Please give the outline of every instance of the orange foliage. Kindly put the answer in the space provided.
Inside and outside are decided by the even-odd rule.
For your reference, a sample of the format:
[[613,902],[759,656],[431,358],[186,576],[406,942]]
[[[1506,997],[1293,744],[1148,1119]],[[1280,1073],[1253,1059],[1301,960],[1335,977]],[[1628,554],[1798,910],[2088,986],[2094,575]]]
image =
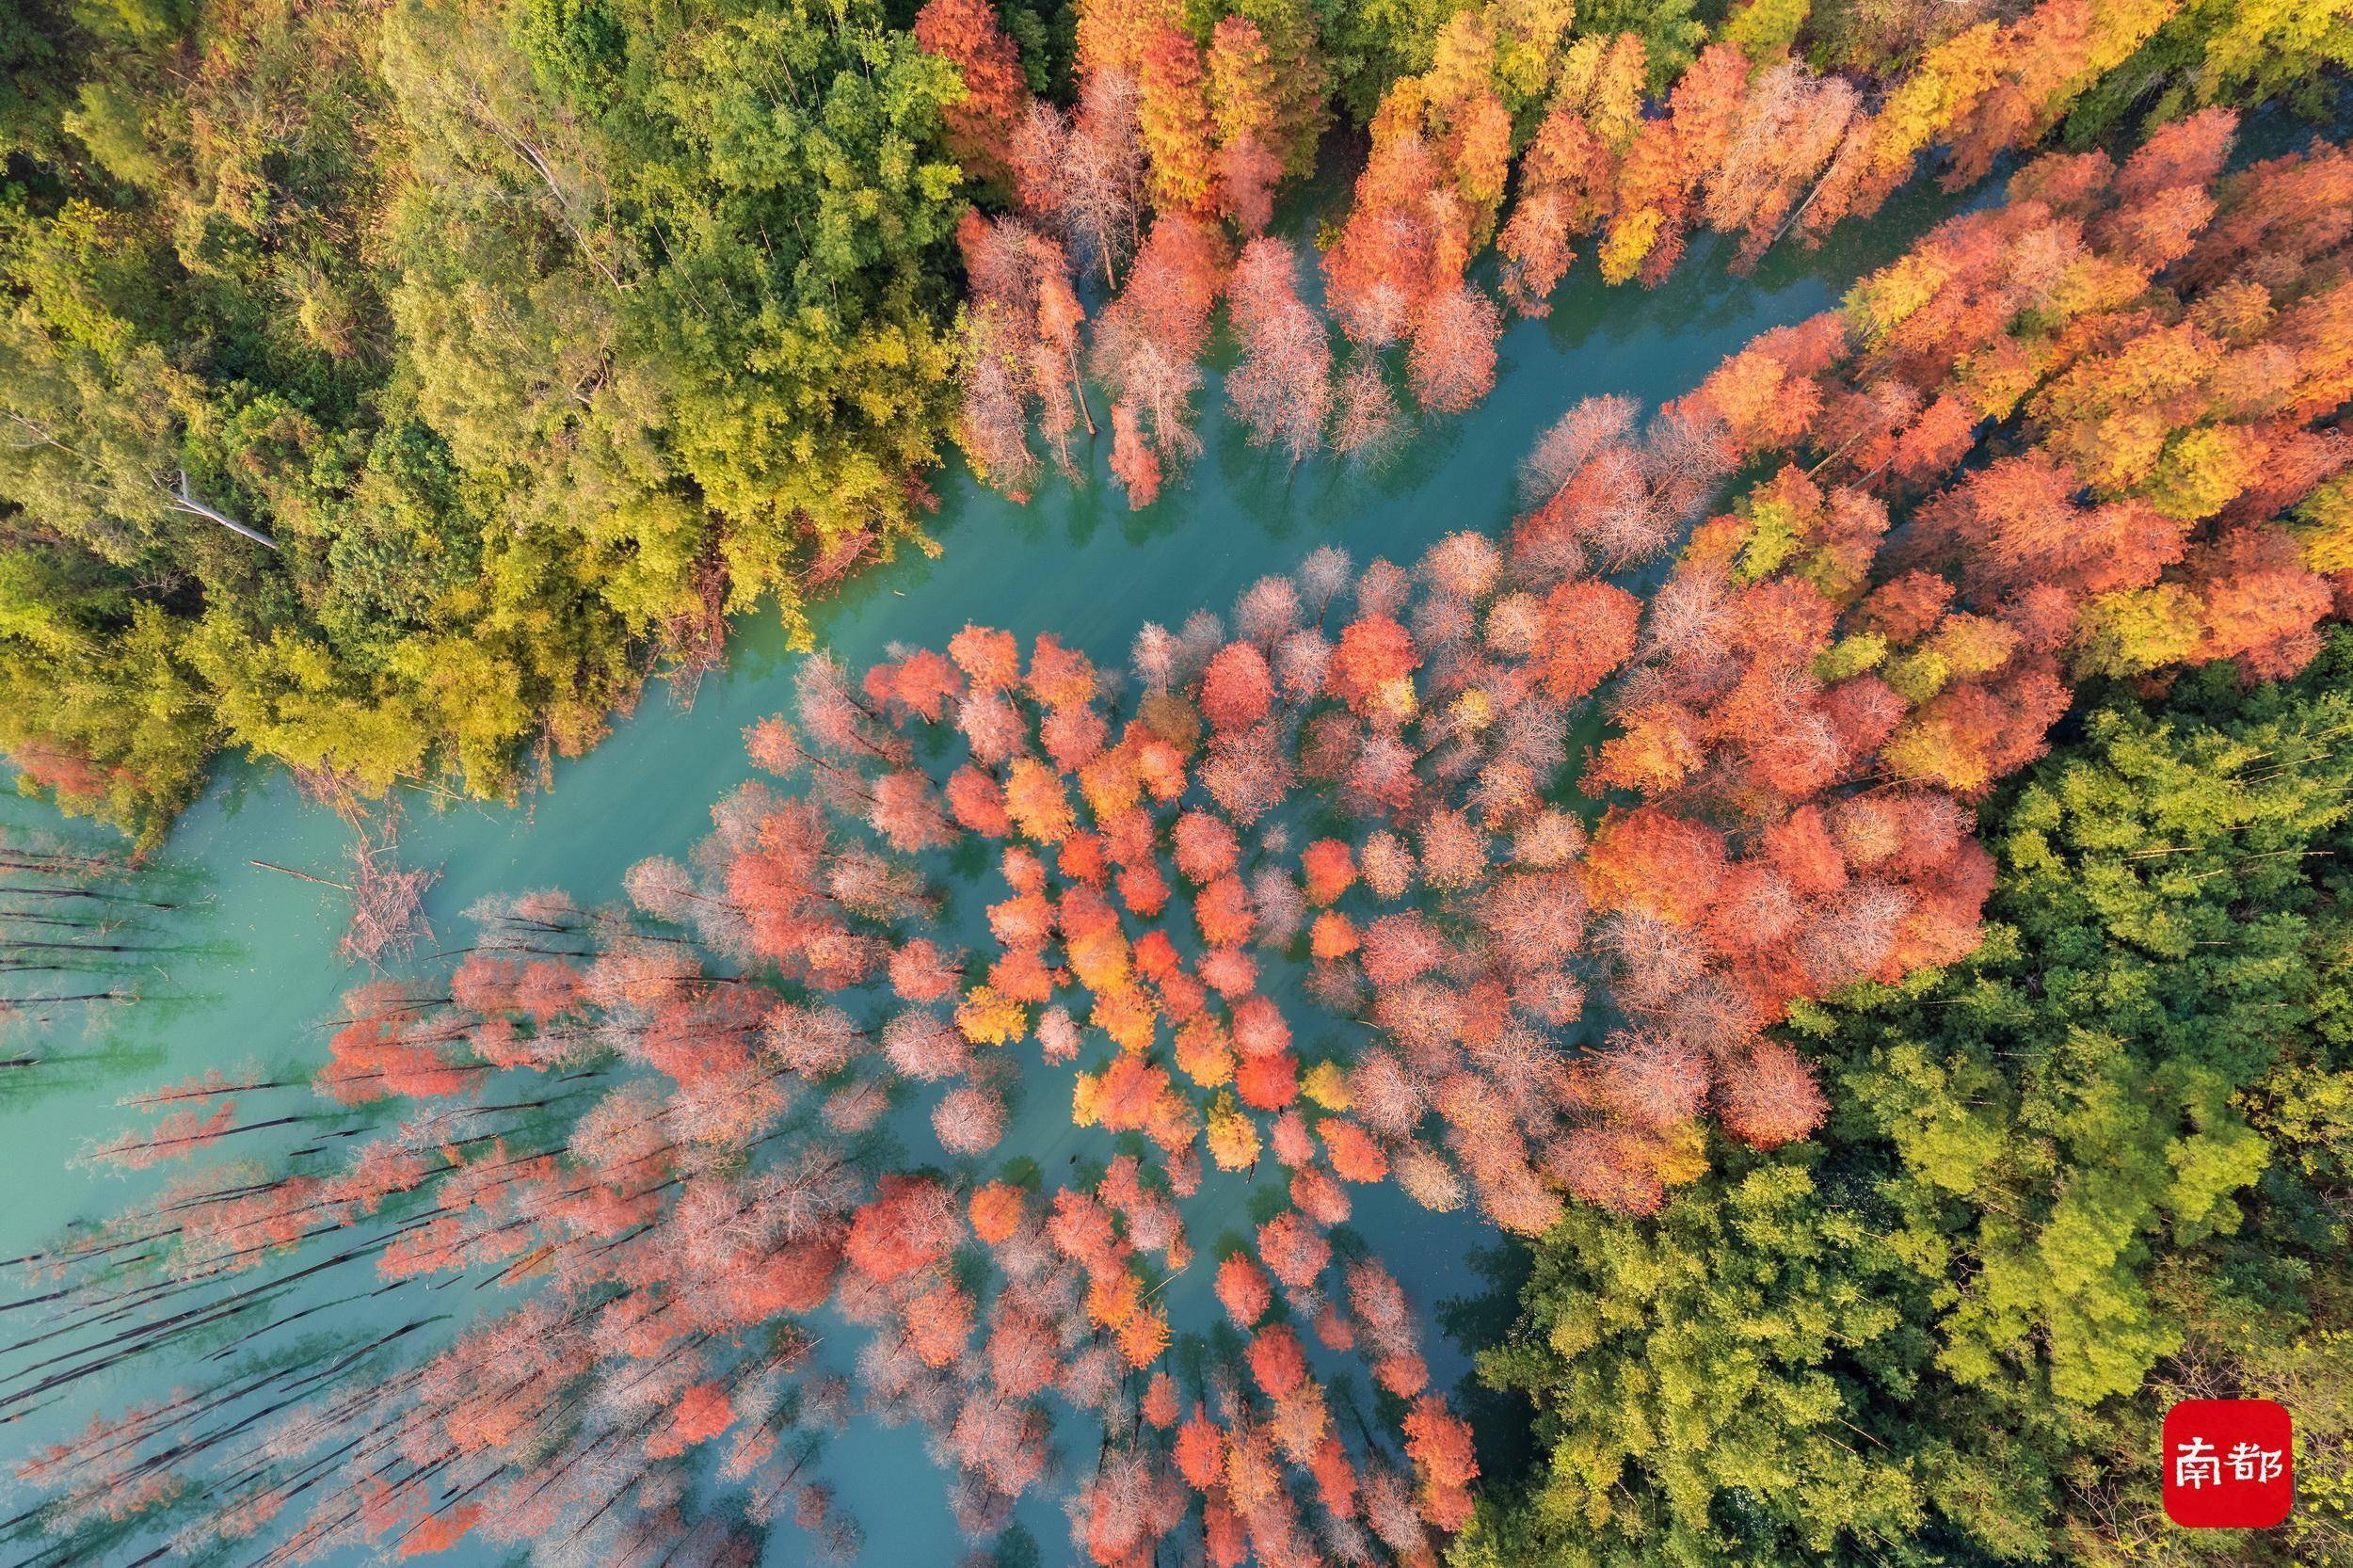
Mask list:
[[658,1460],[676,1457],[686,1449],[718,1435],[733,1423],[734,1414],[725,1387],[712,1381],[691,1384],[679,1398],[665,1421],[645,1441],[648,1457]]

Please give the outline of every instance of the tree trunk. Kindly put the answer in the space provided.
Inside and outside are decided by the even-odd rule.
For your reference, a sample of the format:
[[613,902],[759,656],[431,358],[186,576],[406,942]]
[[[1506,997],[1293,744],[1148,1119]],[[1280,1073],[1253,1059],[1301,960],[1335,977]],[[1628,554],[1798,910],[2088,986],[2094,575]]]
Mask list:
[[172,493],[172,509],[205,519],[275,552],[280,550],[277,541],[267,533],[239,521],[198,500],[191,494],[185,471],[181,471],[177,488]]

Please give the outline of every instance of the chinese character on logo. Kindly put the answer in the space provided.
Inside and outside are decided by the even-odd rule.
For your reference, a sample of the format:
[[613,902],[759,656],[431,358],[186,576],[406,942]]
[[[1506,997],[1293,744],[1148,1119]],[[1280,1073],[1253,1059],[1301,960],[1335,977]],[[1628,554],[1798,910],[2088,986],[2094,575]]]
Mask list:
[[2197,1490],[2211,1484],[2219,1485],[2222,1479],[2221,1465],[2211,1444],[2203,1438],[2193,1435],[2178,1447],[2170,1449],[2173,1456],[2172,1484],[2178,1488]]
[[2265,1528],[2281,1523],[2291,1510],[2294,1494],[2291,1419],[2285,1408],[2268,1400],[2204,1400],[2182,1401],[2168,1411],[2163,1423],[2161,1480],[2164,1511],[2175,1525],[2190,1528]]
[[2259,1448],[2252,1443],[2241,1442],[2233,1446],[2229,1456],[2232,1479],[2235,1481],[2271,1481],[2282,1476],[2284,1455],[2280,1448]]

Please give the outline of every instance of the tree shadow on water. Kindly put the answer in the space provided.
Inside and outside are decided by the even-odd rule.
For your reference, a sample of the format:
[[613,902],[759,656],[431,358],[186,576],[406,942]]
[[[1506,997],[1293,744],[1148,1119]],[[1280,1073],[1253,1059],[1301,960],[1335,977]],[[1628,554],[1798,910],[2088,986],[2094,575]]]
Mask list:
[[[1473,1249],[1465,1259],[1486,1287],[1476,1294],[1448,1298],[1436,1304],[1433,1315],[1440,1329],[1469,1357],[1502,1342],[1519,1317],[1521,1292],[1533,1269],[1533,1254],[1525,1243],[1506,1240],[1495,1247]],[[1513,1487],[1525,1478],[1539,1453],[1533,1432],[1533,1410],[1524,1397],[1489,1388],[1473,1372],[1462,1377],[1449,1396],[1456,1409],[1472,1428],[1484,1490]]]

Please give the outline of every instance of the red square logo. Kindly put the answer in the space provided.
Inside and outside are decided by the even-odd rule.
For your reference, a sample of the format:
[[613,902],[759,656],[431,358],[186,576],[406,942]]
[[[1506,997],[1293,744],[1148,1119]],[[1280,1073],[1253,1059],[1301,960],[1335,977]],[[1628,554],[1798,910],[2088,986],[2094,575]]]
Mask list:
[[2189,1528],[2268,1528],[2283,1521],[2292,1509],[2294,1495],[2292,1428],[2289,1412],[2274,1400],[2190,1400],[2173,1405],[2164,1416],[2162,1438],[2162,1496],[2165,1512],[2174,1525]]

